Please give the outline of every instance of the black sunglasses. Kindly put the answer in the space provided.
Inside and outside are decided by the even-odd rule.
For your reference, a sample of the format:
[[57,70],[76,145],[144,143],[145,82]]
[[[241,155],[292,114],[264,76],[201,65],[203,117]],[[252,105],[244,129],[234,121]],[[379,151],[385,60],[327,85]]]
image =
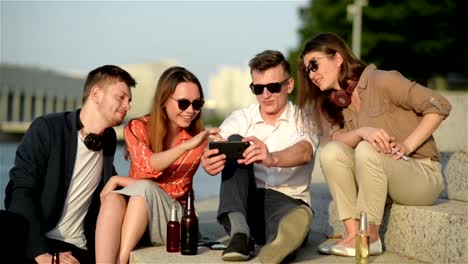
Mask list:
[[178,102],[178,108],[183,111],[187,109],[188,109],[189,106],[192,105],[193,110],[198,111],[202,108],[204,104],[204,100],[199,98],[192,101],[191,101],[187,99],[177,99],[170,97],[172,99]]
[[282,86],[290,80],[290,77],[288,77],[288,78],[281,82],[272,83],[264,84],[255,84],[251,83],[249,86],[252,92],[256,95],[260,95],[264,92],[264,88],[265,88],[271,93],[279,93],[281,90]]
[[305,71],[306,76],[310,75],[310,71],[315,72],[318,70],[318,65],[319,67],[317,60],[327,57],[332,56],[332,54],[330,54],[320,57],[314,58],[309,61],[309,65],[305,67],[304,71]]

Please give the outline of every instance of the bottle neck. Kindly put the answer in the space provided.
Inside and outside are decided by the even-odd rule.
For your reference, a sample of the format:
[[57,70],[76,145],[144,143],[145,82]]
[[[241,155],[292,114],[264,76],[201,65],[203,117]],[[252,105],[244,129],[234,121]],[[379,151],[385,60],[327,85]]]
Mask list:
[[187,215],[191,215],[195,213],[194,210],[194,201],[193,192],[189,192],[187,196],[187,199],[185,207],[185,214]]
[[360,217],[360,229],[359,227],[360,232],[366,232],[368,231],[367,222],[367,214],[365,212],[361,212]]
[[170,221],[175,222],[177,221],[177,209],[175,205],[175,204],[172,205],[171,214]]

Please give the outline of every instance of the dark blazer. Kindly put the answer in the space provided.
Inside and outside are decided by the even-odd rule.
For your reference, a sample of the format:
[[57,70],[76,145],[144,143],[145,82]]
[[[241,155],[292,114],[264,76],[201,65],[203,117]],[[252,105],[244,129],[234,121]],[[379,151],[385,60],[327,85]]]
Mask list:
[[[77,150],[78,131],[80,127],[79,114],[80,110],[72,112],[65,112],[49,114],[36,118],[31,124],[17,148],[14,165],[10,172],[10,179],[5,192],[5,206],[6,210],[22,215],[27,219],[29,226],[32,258],[51,251],[44,234],[56,226],[61,217],[66,197],[74,168]],[[104,131],[103,138],[104,142],[102,179],[93,195],[91,204],[86,215],[84,225],[88,251],[94,256],[94,237],[95,227],[100,205],[100,199],[99,195],[104,185],[110,177],[117,174],[113,165],[114,154],[116,149],[116,135],[113,128],[109,128]]]

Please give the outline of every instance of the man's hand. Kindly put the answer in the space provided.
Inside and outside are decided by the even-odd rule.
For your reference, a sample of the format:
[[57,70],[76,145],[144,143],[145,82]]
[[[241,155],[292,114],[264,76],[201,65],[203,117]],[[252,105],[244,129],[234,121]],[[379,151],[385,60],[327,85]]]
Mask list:
[[213,176],[221,172],[224,168],[226,161],[226,155],[222,154],[218,155],[219,150],[217,149],[205,149],[201,157],[201,162],[203,167],[206,172],[212,176]]
[[109,193],[116,189],[118,187],[117,178],[122,176],[112,176],[107,182],[103,188],[100,194],[100,199],[102,203],[104,197]]
[[[70,251],[66,251],[68,252],[60,252],[59,256],[60,262],[60,264],[79,264],[80,262],[74,257]],[[52,259],[53,257],[51,254],[47,253],[35,257],[36,262],[40,264],[48,264],[52,263]]]
[[248,165],[252,163],[257,163],[261,164],[266,167],[271,167],[275,165],[277,161],[274,159],[273,155],[269,151],[265,143],[253,136],[242,139],[243,142],[249,142],[252,144],[243,152],[244,159],[237,160],[239,164],[244,164]]

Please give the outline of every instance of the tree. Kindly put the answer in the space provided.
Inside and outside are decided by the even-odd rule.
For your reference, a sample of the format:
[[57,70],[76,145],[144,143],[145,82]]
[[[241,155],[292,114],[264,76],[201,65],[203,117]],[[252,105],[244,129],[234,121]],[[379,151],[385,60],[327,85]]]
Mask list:
[[[363,61],[376,64],[378,68],[388,70],[397,70],[407,77],[425,85],[430,78],[436,76],[445,76],[449,73],[458,73],[468,77],[468,53],[464,51],[464,44],[461,40],[461,33],[467,30],[461,27],[468,25],[468,16],[462,14],[468,5],[462,0],[369,0],[369,4],[363,7],[361,53]],[[312,0],[308,6],[300,8],[299,13],[302,24],[298,31],[300,35],[300,47],[289,52],[289,57],[295,73],[297,60],[303,44],[309,38],[321,32],[335,32],[351,45],[352,21],[348,20],[346,11],[347,5],[354,2],[350,0]]]

